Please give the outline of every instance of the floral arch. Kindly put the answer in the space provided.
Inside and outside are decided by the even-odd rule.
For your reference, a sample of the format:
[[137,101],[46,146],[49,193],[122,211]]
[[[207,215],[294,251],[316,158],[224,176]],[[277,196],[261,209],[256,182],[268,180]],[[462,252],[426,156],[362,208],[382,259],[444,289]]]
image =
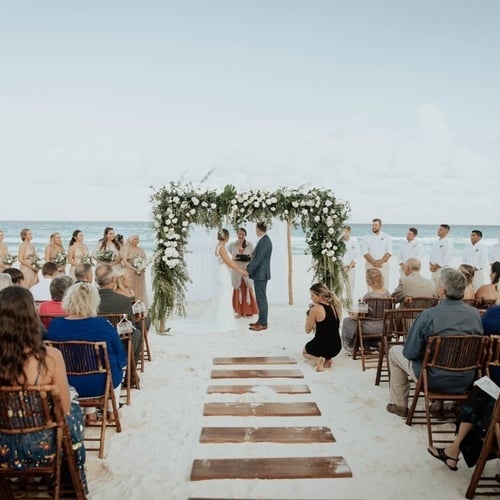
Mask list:
[[[234,186],[227,185],[221,193],[211,190],[199,191],[190,184],[183,185],[171,182],[169,186],[160,188],[151,195],[153,223],[156,237],[155,251],[153,259],[153,284],[154,294],[150,312],[153,320],[160,323],[160,331],[165,320],[173,311],[185,316],[186,288],[189,278],[185,258],[190,226],[195,224],[210,228],[220,228],[225,222],[235,228],[246,222],[264,221],[270,224],[274,218],[287,222],[289,236],[292,227],[302,227],[312,256],[314,279],[322,282],[337,293],[341,292],[342,256],[345,250],[343,239],[343,227],[351,210],[347,202],[336,199],[332,191],[315,188],[309,190],[280,188],[273,192],[261,190],[237,192]],[[291,252],[289,247],[289,269],[291,269]]]

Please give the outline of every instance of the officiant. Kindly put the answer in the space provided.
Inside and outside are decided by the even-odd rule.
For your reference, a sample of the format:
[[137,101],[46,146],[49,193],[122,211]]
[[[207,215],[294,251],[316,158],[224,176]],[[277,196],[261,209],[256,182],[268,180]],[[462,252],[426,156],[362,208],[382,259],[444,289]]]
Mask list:
[[[258,309],[253,288],[253,282],[249,277],[244,277],[235,270],[231,271],[232,283],[234,289],[233,293],[232,302],[233,308],[237,317],[249,317],[258,313]],[[228,250],[232,258],[241,269],[246,269],[251,259],[254,247],[252,243],[246,240],[247,232],[244,228],[237,229],[237,240],[233,242],[228,246]]]

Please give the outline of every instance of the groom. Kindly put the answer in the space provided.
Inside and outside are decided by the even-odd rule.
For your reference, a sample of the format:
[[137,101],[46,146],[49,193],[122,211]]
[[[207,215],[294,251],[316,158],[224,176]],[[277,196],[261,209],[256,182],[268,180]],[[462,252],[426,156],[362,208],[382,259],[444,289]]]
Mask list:
[[267,235],[267,227],[265,223],[259,222],[256,226],[256,234],[259,240],[253,252],[252,257],[247,269],[249,276],[254,282],[254,286],[257,304],[259,309],[258,322],[250,324],[250,330],[257,331],[267,330],[267,326],[268,306],[266,292],[267,282],[271,279],[270,267],[270,263],[272,251],[272,244],[270,239]]

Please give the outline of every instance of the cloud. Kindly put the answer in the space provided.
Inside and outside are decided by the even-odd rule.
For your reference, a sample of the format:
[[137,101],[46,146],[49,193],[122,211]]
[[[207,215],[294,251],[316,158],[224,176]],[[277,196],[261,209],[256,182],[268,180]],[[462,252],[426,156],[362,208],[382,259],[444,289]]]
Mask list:
[[422,104],[417,110],[417,118],[425,134],[431,138],[443,141],[450,141],[450,134],[447,127],[444,114],[436,103]]

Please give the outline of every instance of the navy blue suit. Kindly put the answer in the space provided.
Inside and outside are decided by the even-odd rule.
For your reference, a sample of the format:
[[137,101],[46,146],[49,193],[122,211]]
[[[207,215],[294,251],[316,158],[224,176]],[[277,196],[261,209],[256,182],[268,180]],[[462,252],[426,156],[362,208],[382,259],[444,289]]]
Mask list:
[[257,304],[259,309],[259,314],[258,323],[267,327],[268,310],[268,306],[266,293],[267,281],[271,279],[271,274],[270,265],[272,250],[272,244],[270,239],[265,233],[257,244],[253,252],[252,258],[247,268],[250,278],[254,281],[254,285]]

